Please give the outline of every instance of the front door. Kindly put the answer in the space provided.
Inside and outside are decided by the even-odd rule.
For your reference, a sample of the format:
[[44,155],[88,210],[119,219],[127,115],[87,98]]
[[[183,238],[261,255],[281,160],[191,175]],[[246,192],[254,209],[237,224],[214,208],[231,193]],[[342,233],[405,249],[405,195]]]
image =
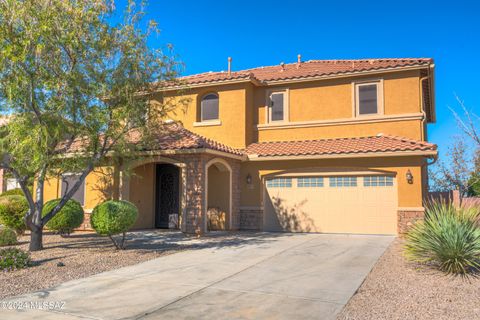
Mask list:
[[169,228],[169,216],[172,214],[179,214],[179,168],[170,164],[157,164],[156,169],[156,209],[155,228]]

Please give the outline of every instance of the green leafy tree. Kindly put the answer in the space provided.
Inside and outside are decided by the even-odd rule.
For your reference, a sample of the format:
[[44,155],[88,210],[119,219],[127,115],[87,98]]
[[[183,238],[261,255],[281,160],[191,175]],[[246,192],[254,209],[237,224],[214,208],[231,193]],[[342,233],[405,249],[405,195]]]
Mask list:
[[[42,238],[44,225],[54,217],[74,194],[91,171],[113,158],[120,159],[128,158],[136,149],[128,137],[131,130],[137,130],[144,137],[148,136],[147,118],[165,115],[169,111],[166,105],[151,105],[147,99],[160,88],[151,83],[163,83],[174,80],[178,66],[169,50],[167,55],[159,49],[153,49],[147,45],[148,39],[156,33],[156,22],[143,22],[143,5],[130,0],[119,22],[113,0],[0,0],[0,113],[10,117],[10,121],[0,131],[0,166],[16,178],[29,204],[29,209],[25,217],[25,223],[31,231],[30,251],[43,249]],[[76,182],[69,186],[60,201],[43,217],[44,185],[50,176],[58,177],[67,172],[79,173]],[[36,181],[33,193],[27,186]]]
[[444,158],[440,159],[430,171],[430,176],[432,184],[431,189],[435,191],[442,191],[459,190],[462,196],[468,195],[472,186],[479,182],[477,178],[477,172],[480,153],[478,152],[471,152],[468,146],[461,137],[455,137],[454,142],[449,146]]

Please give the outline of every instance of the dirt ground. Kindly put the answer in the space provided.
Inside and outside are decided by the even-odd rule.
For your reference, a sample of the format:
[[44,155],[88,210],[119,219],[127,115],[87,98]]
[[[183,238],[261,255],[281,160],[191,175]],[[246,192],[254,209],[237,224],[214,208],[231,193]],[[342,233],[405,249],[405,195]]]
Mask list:
[[440,272],[431,268],[406,261],[403,255],[403,240],[396,239],[377,263],[362,285],[343,310],[338,318],[343,320],[352,319],[450,319],[480,319],[480,279],[471,277],[467,278],[447,276]]

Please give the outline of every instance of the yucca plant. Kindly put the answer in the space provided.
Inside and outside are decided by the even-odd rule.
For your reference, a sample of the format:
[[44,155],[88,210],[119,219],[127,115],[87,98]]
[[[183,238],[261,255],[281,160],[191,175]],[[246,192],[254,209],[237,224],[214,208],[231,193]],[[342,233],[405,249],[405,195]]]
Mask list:
[[470,208],[455,208],[452,204],[448,204],[444,202],[433,202],[426,205],[425,217],[424,221],[417,222],[409,231],[406,236],[405,252],[408,259],[420,263],[429,263],[434,265],[447,274],[464,275],[471,273],[475,273],[480,271],[480,229],[476,223],[480,210],[474,207]]

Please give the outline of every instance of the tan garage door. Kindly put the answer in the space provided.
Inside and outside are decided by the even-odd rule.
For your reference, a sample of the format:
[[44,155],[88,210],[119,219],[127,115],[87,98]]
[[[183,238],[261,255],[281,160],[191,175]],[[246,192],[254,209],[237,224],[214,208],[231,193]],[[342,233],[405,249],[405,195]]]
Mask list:
[[369,176],[313,176],[279,177],[267,179],[266,184],[264,226],[264,230],[271,231],[314,232],[337,233],[384,234],[396,234],[396,228],[397,190],[395,177],[380,175],[373,175]]

